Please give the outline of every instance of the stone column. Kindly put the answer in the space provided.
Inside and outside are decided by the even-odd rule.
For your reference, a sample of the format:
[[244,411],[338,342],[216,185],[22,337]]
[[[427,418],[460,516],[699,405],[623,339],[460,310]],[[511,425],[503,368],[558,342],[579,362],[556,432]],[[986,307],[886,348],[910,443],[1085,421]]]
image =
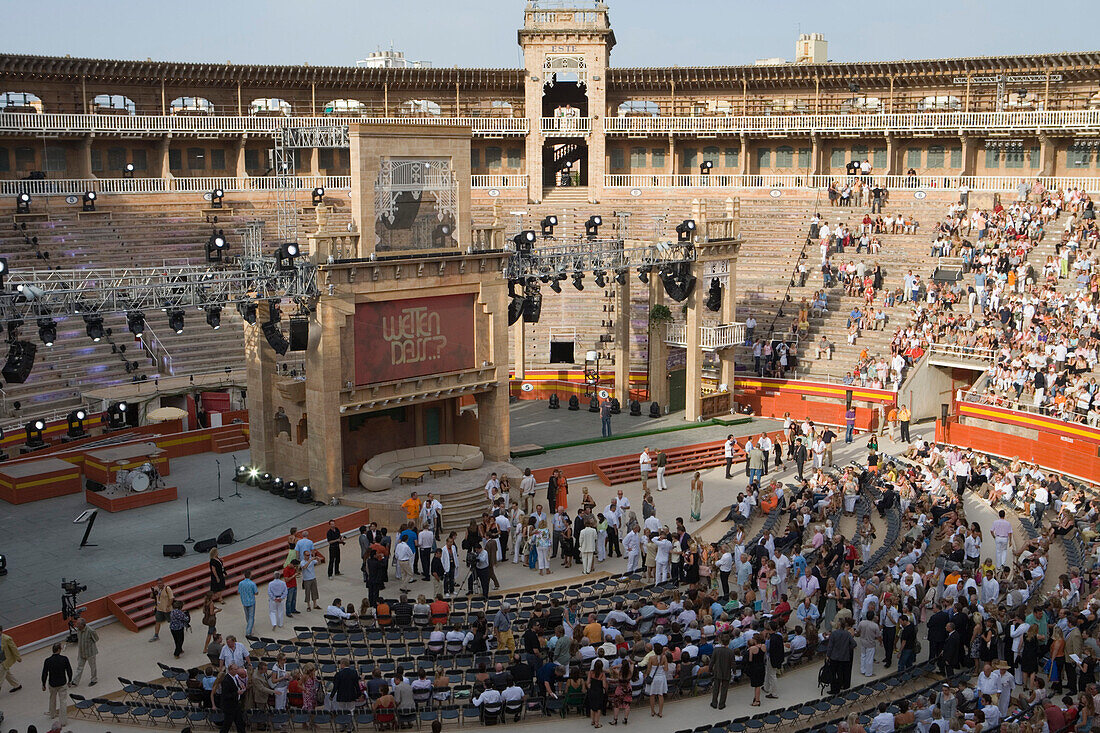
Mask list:
[[237,140],[234,153],[235,159],[233,169],[237,178],[248,178],[245,154],[246,143],[248,135],[244,133]]
[[700,346],[700,334],[702,323],[702,299],[699,294],[703,291],[702,280],[702,268],[696,263],[691,264],[692,273],[698,278],[696,284],[686,302],[687,307],[686,324],[686,375],[685,398],[685,420],[691,422],[699,420],[702,415],[702,371],[703,355]]
[[1040,146],[1039,150],[1040,160],[1040,168],[1037,176],[1051,176],[1055,175],[1056,154],[1056,145],[1054,140],[1050,137],[1046,135],[1040,135],[1039,140]]
[[310,175],[315,176],[321,176],[319,155],[320,149],[318,148],[311,148],[309,152],[310,166]]
[[815,134],[811,136],[812,149],[811,156],[811,175],[816,176],[823,174],[823,168],[822,161],[823,153],[821,145],[822,141],[820,135]]
[[[273,392],[275,375],[275,354],[266,341],[258,324],[266,318],[267,306],[261,302],[258,308],[257,325],[244,325],[247,388],[246,405],[249,415],[249,435],[251,464],[262,472],[275,472],[275,432],[273,424],[275,409]],[[263,311],[265,315],[261,317],[258,311]]]
[[615,385],[615,395],[624,411],[628,407],[630,399],[629,388],[631,333],[630,293],[631,281],[631,273],[628,269],[624,285],[618,285],[616,289],[614,330],[615,352],[615,369],[614,373]]
[[77,167],[78,173],[77,178],[94,178],[95,176],[92,170],[91,157],[91,153],[94,134],[88,134],[82,140],[78,152],[78,163]]
[[975,170],[977,154],[976,140],[972,137],[968,135],[960,135],[961,155],[962,166],[959,175],[964,176],[973,176]]
[[507,334],[507,299],[506,280],[482,281],[478,307],[475,312],[479,313],[478,322],[486,324],[488,341],[477,350],[480,361],[487,361],[495,366],[497,385],[492,391],[477,394],[479,437],[479,445],[487,461],[508,461],[510,457],[510,424],[508,370],[509,348]]
[[[648,373],[649,401],[658,403],[664,412],[669,402],[668,375],[668,348],[664,341],[665,329],[663,324],[655,326],[651,323],[647,334],[648,342],[649,366]],[[649,291],[650,311],[656,305],[665,305],[665,294],[658,275],[654,272],[650,274]]]
[[[736,259],[730,258],[727,262],[727,269],[728,273],[725,287],[722,294],[721,323],[730,324],[735,323],[737,318],[736,307]],[[726,384],[731,395],[734,391],[735,367],[735,347],[730,347],[719,352],[720,362],[720,380]]]
[[173,177],[170,166],[170,152],[171,136],[167,135],[158,142],[159,177],[168,179]]
[[886,139],[887,149],[886,147],[887,167],[886,174],[891,176],[898,175],[898,160],[896,141],[896,137],[892,134],[887,134]]
[[309,345],[306,355],[306,391],[305,398],[309,437],[308,451],[310,483],[316,498],[327,503],[332,497],[342,495],[344,486],[343,481],[342,422],[340,410],[340,394],[344,379],[341,344],[341,335],[348,313],[353,311],[353,304],[344,307],[342,300],[322,298],[318,303],[316,318],[311,317]]
[[607,164],[606,157],[606,139],[604,114],[590,118],[591,131],[588,140],[588,186],[589,202],[593,204],[599,203],[603,196],[604,188],[604,176]]
[[750,171],[749,154],[748,136],[743,133],[740,137],[740,168],[739,175],[748,175]]
[[675,160],[676,152],[676,147],[674,135],[669,135],[668,144],[669,150],[665,173],[669,175],[674,175],[677,171]]
[[512,326],[512,361],[514,377],[519,380],[525,379],[526,360],[525,339],[525,323],[522,317]]

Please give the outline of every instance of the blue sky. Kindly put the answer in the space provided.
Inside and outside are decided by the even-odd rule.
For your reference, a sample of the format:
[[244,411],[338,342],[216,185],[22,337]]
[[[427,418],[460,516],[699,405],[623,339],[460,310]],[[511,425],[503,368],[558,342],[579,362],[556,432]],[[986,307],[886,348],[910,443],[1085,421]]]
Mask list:
[[[6,2],[3,52],[111,58],[277,64],[350,65],[376,47],[393,45],[411,58],[433,61],[435,66],[519,67],[516,31],[522,21],[523,0],[427,0],[399,2],[376,0],[38,0],[33,2]],[[898,2],[775,0],[763,3],[740,0],[608,0],[618,44],[612,54],[612,66],[719,65],[749,63],[761,57],[791,57],[798,32],[824,32],[834,61],[883,60],[1097,49],[1090,24],[1023,0],[929,0]]]

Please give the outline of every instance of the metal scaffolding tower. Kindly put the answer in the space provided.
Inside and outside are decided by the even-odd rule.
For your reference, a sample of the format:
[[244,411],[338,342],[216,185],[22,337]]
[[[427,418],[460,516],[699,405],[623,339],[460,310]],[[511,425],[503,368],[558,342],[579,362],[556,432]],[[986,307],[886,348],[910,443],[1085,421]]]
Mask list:
[[298,207],[296,193],[302,186],[296,174],[296,151],[301,149],[324,148],[349,148],[349,133],[347,125],[316,125],[307,127],[282,126],[274,132],[274,155],[275,185],[277,200],[277,231],[280,242],[297,242]]

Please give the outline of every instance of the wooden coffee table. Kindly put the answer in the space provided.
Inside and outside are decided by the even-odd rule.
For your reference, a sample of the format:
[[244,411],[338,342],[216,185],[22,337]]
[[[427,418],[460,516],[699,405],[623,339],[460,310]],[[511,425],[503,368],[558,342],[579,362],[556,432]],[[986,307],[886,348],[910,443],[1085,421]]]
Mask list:
[[453,468],[450,464],[443,463],[439,464],[431,464],[428,468],[433,478],[439,475],[450,475],[453,469]]
[[410,483],[418,484],[423,482],[424,472],[414,471],[408,471],[400,474],[399,475],[400,484]]

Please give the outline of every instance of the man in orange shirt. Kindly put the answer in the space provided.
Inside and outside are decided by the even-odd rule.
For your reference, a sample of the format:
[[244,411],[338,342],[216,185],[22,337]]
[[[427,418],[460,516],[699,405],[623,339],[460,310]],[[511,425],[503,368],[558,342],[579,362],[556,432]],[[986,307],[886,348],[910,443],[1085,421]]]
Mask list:
[[603,630],[602,625],[598,622],[594,613],[588,616],[588,622],[584,627],[584,636],[594,645],[599,645],[603,640]]
[[419,526],[419,520],[422,504],[418,496],[417,492],[413,491],[408,499],[400,505],[406,511],[407,520],[415,526]]
[[442,595],[437,594],[435,599],[430,605],[430,619],[432,624],[443,624],[448,623],[450,607],[448,603],[444,600]]

